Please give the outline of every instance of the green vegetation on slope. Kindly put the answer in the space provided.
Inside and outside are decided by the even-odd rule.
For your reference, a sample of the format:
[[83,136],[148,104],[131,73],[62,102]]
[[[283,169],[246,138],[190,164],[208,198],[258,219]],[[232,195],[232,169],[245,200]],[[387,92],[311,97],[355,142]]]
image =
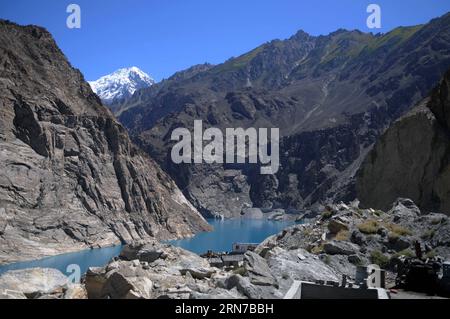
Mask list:
[[422,25],[416,25],[418,26],[406,27],[399,27],[382,36],[374,38],[361,52],[363,54],[370,54],[383,47],[388,46],[396,47],[408,40],[410,38],[424,26]]

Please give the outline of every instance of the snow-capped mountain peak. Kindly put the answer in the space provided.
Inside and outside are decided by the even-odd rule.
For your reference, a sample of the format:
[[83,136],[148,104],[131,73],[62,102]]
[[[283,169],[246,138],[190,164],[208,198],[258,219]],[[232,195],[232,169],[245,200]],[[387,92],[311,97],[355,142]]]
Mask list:
[[123,68],[118,70],[95,81],[89,82],[93,90],[101,99],[106,104],[110,104],[116,101],[132,96],[135,92],[137,90],[148,87],[156,83],[148,74],[136,67],[131,67],[129,68]]

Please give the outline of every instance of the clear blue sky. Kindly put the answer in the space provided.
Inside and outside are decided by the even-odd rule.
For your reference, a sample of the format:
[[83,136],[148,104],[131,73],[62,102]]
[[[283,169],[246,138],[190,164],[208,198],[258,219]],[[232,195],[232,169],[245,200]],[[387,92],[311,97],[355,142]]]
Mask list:
[[[368,3],[378,3],[382,9],[382,33],[398,26],[421,24],[450,11],[450,1],[446,0],[253,0],[50,0],[0,0],[0,18],[11,20],[20,24],[36,24],[46,27],[52,34],[73,65],[81,70],[88,80],[94,80],[121,67],[138,66],[157,80],[168,77],[175,72],[196,64],[207,62],[216,64],[246,52],[267,41],[287,38],[300,29],[314,35],[327,34],[339,28],[368,30],[366,26],[367,15],[366,10]],[[66,27],[66,6],[71,3],[80,4],[82,11],[82,29],[72,30]]]

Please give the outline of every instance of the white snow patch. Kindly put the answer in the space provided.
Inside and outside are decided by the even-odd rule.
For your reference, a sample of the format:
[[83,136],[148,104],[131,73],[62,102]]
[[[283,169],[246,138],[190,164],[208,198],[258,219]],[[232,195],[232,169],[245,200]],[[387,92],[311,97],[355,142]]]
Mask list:
[[104,76],[97,80],[89,82],[92,89],[105,103],[110,103],[116,100],[126,98],[132,96],[137,90],[148,87],[156,83],[148,74],[136,67],[131,67],[129,68],[123,68],[118,70],[111,74]]

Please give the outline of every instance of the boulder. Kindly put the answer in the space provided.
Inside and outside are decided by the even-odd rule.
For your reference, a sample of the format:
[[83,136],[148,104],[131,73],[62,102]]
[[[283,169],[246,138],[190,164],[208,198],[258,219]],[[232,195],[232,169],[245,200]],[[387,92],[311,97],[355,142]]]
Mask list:
[[43,295],[63,292],[70,284],[68,278],[62,273],[59,270],[46,268],[32,268],[34,269],[15,270],[7,272],[0,276],[0,292],[4,292],[7,295],[13,296],[14,295],[20,296],[24,295],[28,298],[36,298]]
[[332,240],[334,241],[330,241],[325,244],[323,249],[326,254],[333,255],[351,255],[356,254],[360,250],[359,246],[356,245],[352,243],[343,241],[338,241]]
[[63,298],[66,299],[77,299],[75,300],[82,299],[87,299],[88,297],[86,287],[85,289],[84,285],[78,284],[72,284],[74,285],[69,285],[69,286],[65,292]]
[[189,275],[196,279],[201,279],[210,278],[215,272],[216,271],[212,268],[206,267],[188,267],[190,268],[181,269],[180,272],[182,275],[191,274]]
[[253,252],[247,252],[244,257],[244,267],[249,278],[251,283],[255,285],[264,286],[276,286],[276,280],[272,274],[270,269],[265,259]]
[[233,288],[229,290],[218,288],[211,289],[207,292],[203,293],[195,291],[192,291],[190,295],[190,299],[220,299],[224,300],[237,299],[241,299],[245,298],[244,295],[240,294],[236,288],[236,287]]
[[241,213],[241,218],[248,219],[264,219],[264,214],[261,209],[257,208],[244,208]]
[[362,245],[364,245],[366,241],[366,238],[364,234],[363,234],[358,230],[353,230],[350,237],[351,242],[361,246]]
[[343,274],[350,278],[354,278],[356,271],[356,266],[349,261],[349,256],[343,255],[331,255],[321,254],[319,256],[320,260],[324,262],[329,268],[333,269],[340,281]]
[[363,261],[363,259],[357,254],[353,254],[355,255],[349,255],[348,257],[348,261],[353,264],[356,265],[360,265]]
[[101,296],[104,298],[117,299],[124,299],[128,294],[134,287],[126,277],[122,274],[118,272],[113,272],[106,280],[101,292]]
[[433,237],[431,240],[432,245],[435,247],[441,246],[450,247],[450,224],[448,221],[443,224],[439,225],[439,226],[434,233]]
[[104,286],[102,290],[102,295],[104,298],[119,299],[150,299],[152,290],[152,282],[147,277],[143,276],[136,276],[130,277],[123,274],[119,272],[113,272],[106,281]]
[[227,290],[235,289],[241,294],[250,299],[273,299],[275,291],[273,287],[269,286],[261,286],[253,285],[247,277],[243,277],[238,274],[233,274],[226,280],[225,284]]
[[123,260],[127,260],[131,261],[132,260],[137,259],[138,253],[145,244],[144,242],[138,241],[134,241],[130,243],[129,243],[123,247],[121,252],[119,256],[119,258]]
[[278,246],[282,248],[289,249],[296,249],[301,248],[306,249],[310,243],[317,241],[322,236],[322,231],[320,227],[316,227],[310,224],[302,224],[289,227],[285,229],[278,234],[270,237],[265,240],[254,251],[264,257],[266,251],[272,247]]
[[[219,270],[210,266],[207,260],[191,252],[165,244],[152,242],[148,243],[133,243],[127,246],[117,260],[110,262],[107,266],[100,268],[92,268],[87,272],[85,283],[89,298],[136,299],[163,298],[189,298],[192,292],[207,293],[208,289],[215,288],[208,282],[215,281],[214,277]],[[152,262],[142,261],[149,260],[145,254],[151,251],[157,251],[160,257]]]
[[137,260],[131,261],[126,261],[120,260],[111,262],[108,266],[101,268],[90,268],[86,274],[85,285],[89,299],[102,299],[106,298],[115,299],[148,299],[152,297],[153,282],[150,279],[151,273],[148,269],[144,269],[144,265]]
[[303,249],[287,250],[277,247],[268,252],[266,258],[271,273],[276,278],[280,288],[284,285],[292,285],[292,280],[307,281],[311,281],[313,282],[317,280],[332,281],[337,281],[339,277],[337,273],[315,255],[312,254]]
[[145,262],[151,263],[155,261],[160,258],[164,258],[166,256],[163,251],[163,245],[155,241],[146,242],[138,241],[137,242],[133,242],[125,246],[121,252],[120,257],[124,260],[137,260]]
[[416,206],[412,200],[400,198],[394,203],[392,209],[387,213],[393,216],[393,220],[396,224],[397,223],[408,221],[411,221],[418,217],[421,213],[419,208]]
[[328,224],[328,231],[329,229],[330,233],[335,234],[339,233],[340,231],[347,230],[349,229],[347,223],[343,222],[341,219],[337,218],[334,218],[330,220]]
[[13,299],[11,300],[22,299],[27,299],[27,297],[23,293],[15,291],[7,290],[1,290],[0,293],[0,300]]
[[286,217],[287,219],[286,212],[284,209],[273,209],[275,210],[270,210],[270,211],[266,213],[267,219],[277,221],[284,220]]
[[397,237],[393,237],[389,238],[387,244],[386,242],[386,246],[390,249],[394,250],[398,252],[402,251],[410,247],[411,247],[411,239],[407,237],[403,236],[399,236]]
[[102,298],[102,290],[105,283],[107,279],[105,276],[106,272],[104,268],[96,267],[92,267],[88,269],[85,278],[85,285],[87,293],[89,299],[98,299]]

